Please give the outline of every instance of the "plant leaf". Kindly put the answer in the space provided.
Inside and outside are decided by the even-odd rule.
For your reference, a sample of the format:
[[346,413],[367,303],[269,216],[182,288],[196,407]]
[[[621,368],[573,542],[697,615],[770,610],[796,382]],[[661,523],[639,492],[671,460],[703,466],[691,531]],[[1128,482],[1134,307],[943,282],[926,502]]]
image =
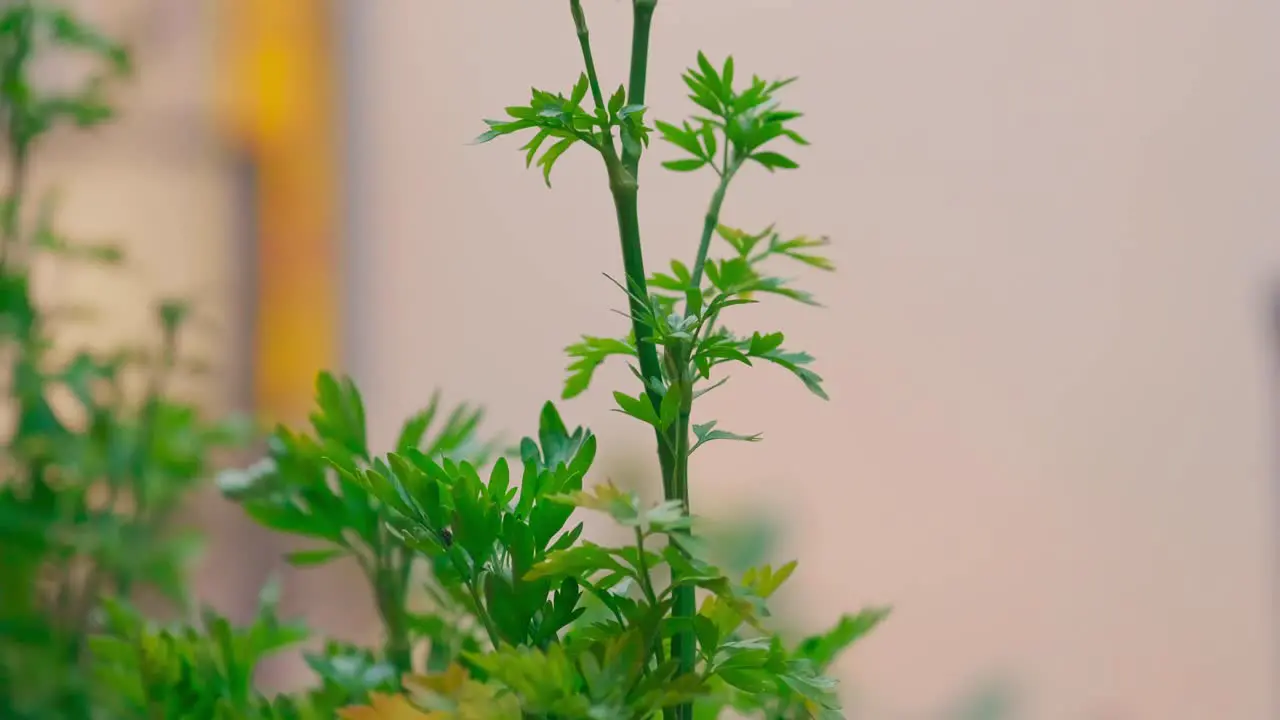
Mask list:
[[619,407],[616,410],[640,420],[657,428],[661,426],[661,421],[647,395],[643,392],[635,398],[624,393],[615,391],[613,395]]
[[778,169],[795,169],[799,167],[797,163],[787,157],[775,152],[762,151],[754,153],[750,156],[750,159],[762,165],[771,171]]
[[550,177],[552,169],[557,160],[577,141],[577,137],[568,137],[560,140],[550,148],[538,159],[537,164],[542,168],[544,180],[549,189],[551,186]]
[[682,159],[665,161],[661,163],[664,168],[677,172],[690,172],[698,170],[707,165],[707,161],[702,159],[690,158],[688,159]]
[[717,440],[727,440],[749,442],[756,442],[762,439],[762,435],[758,433],[750,435],[744,435],[716,429],[717,421],[712,420],[707,423],[693,425],[693,431],[697,440],[690,450],[690,454],[706,443]]
[[567,347],[566,352],[573,361],[568,367],[569,374],[565,381],[562,398],[569,399],[577,396],[588,389],[595,371],[610,356],[617,355],[634,357],[637,351],[631,342],[617,339],[583,336],[581,341]]
[[285,556],[287,562],[294,567],[313,567],[326,564],[342,556],[345,552],[340,549],[323,549],[319,550],[302,551],[290,553]]

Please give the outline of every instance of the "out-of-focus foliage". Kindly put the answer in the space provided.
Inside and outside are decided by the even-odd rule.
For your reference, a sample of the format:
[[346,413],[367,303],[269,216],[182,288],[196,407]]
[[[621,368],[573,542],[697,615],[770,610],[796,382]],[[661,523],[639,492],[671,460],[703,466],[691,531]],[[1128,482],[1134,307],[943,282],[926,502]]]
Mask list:
[[[36,261],[118,263],[122,255],[115,247],[78,242],[59,231],[49,197],[36,198],[27,181],[41,145],[60,127],[90,129],[113,117],[106,94],[111,82],[130,71],[129,56],[125,49],[60,7],[43,2],[0,2],[0,110],[7,169],[0,208],[0,367],[5,378],[3,464],[0,474],[0,716],[9,720],[72,720],[93,716],[97,695],[88,674],[87,634],[99,627],[103,596],[129,597],[135,589],[147,588],[179,604],[186,601],[185,565],[198,540],[171,527],[170,518],[191,489],[210,474],[210,454],[243,438],[243,428],[207,422],[195,408],[166,394],[170,378],[190,364],[180,353],[180,340],[190,308],[176,300],[157,304],[155,336],[143,347],[104,352],[70,350],[57,342],[53,312],[36,300],[31,269]],[[38,57],[47,53],[83,53],[97,60],[96,71],[75,92],[53,93],[40,90],[32,70]],[[131,389],[140,379],[143,392]]]

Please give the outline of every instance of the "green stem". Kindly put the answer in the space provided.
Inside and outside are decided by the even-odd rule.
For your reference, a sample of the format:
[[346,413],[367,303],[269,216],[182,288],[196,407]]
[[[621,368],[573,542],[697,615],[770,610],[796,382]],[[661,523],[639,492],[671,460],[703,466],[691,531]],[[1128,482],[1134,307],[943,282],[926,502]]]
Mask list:
[[[656,348],[648,339],[652,330],[639,319],[648,311],[638,299],[648,298],[638,214],[638,169],[642,148],[639,142],[629,141],[623,132],[622,157],[620,164],[611,147],[605,149],[605,159],[617,215],[627,286],[631,295],[631,314],[641,374],[645,380],[645,389],[656,411],[661,405],[661,395],[651,385],[654,379],[662,380],[662,371]],[[628,103],[634,105],[643,105],[645,101],[651,23],[658,0],[633,0],[633,34],[628,89]],[[673,476],[675,462],[670,445],[657,430],[657,444],[665,497],[673,498]]]
[[[636,542],[641,585],[643,593],[652,607],[656,607],[659,601],[653,585],[650,570],[646,556],[645,535],[638,525],[634,530]],[[661,637],[659,636],[653,642],[655,655],[659,666],[665,662],[665,654]]]
[[[675,428],[676,442],[674,483],[677,497],[682,502],[686,515],[690,510],[688,479],[688,462],[690,453],[689,438],[690,410],[687,402],[680,412]],[[672,637],[672,655],[678,662],[680,675],[693,674],[696,658],[695,638],[690,625],[686,624],[683,629]],[[687,583],[673,587],[673,618],[693,618],[696,613],[695,588]],[[685,703],[678,707],[674,715],[675,720],[692,720],[692,703]]]
[[376,592],[379,612],[386,632],[385,647],[386,658],[396,669],[399,676],[413,671],[412,656],[412,645],[408,629],[405,608],[405,586],[399,582],[399,569],[385,566],[379,570],[379,577],[376,583]]
[[493,621],[483,604],[475,579],[467,581],[466,585],[472,600],[477,610],[476,614],[481,620],[492,646],[496,649],[501,645],[501,637]]
[[[712,237],[719,224],[719,218],[728,187],[740,164],[727,161],[705,217],[703,230],[691,275],[690,286],[700,288]],[[673,494],[669,494],[668,499],[680,499],[687,515],[690,511],[689,484],[688,480],[689,434],[692,394],[684,402],[674,431],[675,459]],[[695,639],[691,631],[681,631],[672,637],[672,655],[678,660],[681,673],[693,673],[696,658]],[[681,585],[673,589],[673,618],[691,618],[697,612],[693,586]],[[692,716],[692,704],[686,704],[678,707],[668,720],[690,720]],[[693,378],[680,380],[680,387],[691,386]],[[686,305],[686,314],[696,310]]]
[[[642,319],[650,310],[641,303],[648,295],[638,217],[637,188],[633,178],[612,153],[610,148],[606,148],[605,153],[619,229],[626,284],[630,297],[632,326],[641,374],[645,380],[645,390],[656,411],[661,407],[662,397],[652,384],[663,379],[662,370],[656,347],[650,340],[652,329]],[[655,430],[665,498],[676,499],[673,477],[675,463],[671,443],[665,441],[660,431]]]
[[[652,20],[658,0],[633,0],[633,34],[628,89],[628,105],[645,105],[649,49]],[[623,163],[633,179],[637,177],[640,157],[642,150],[640,143],[636,142],[629,143],[623,142]]]
[[740,168],[740,163],[726,164],[705,216],[703,229],[694,263],[692,268],[690,286],[695,287],[700,287],[711,242],[719,222],[722,206],[725,199],[728,187],[735,173]]
[[653,587],[647,560],[645,554],[644,534],[640,527],[636,526],[634,530],[635,537],[638,554],[641,588],[650,604],[657,605],[658,601],[656,594]]
[[590,42],[590,36],[584,12],[581,5],[581,0],[569,0],[577,34],[583,56],[587,75],[594,102],[598,110],[606,107],[597,74]]
[[[640,142],[629,141],[623,133],[621,168],[607,156],[606,161],[610,166],[610,179],[616,205],[629,289],[640,298],[648,298],[640,239],[637,205],[637,179],[642,148]],[[645,105],[651,27],[657,0],[633,0],[633,36],[628,91],[628,104]],[[666,500],[681,499],[687,514],[689,508],[686,483],[688,451],[686,413],[680,424],[686,432],[677,431],[673,442],[658,430],[658,451]],[[638,321],[638,312],[648,312],[632,298],[632,316],[642,375],[647,379],[662,378],[656,348],[647,341],[650,330]],[[672,654],[679,658],[681,673],[693,672],[694,638],[691,627],[684,627],[672,639]],[[694,612],[693,587],[678,586],[674,588],[675,598],[673,618],[691,618]],[[663,710],[664,720],[692,720],[692,702]],[[656,409],[660,407],[661,399],[653,388],[647,386],[646,390]]]
[[395,546],[389,542],[388,532],[383,528],[379,528],[370,545],[373,556],[370,581],[372,586],[376,608],[383,625],[385,635],[384,652],[386,659],[396,668],[398,676],[412,671],[412,646],[409,634],[405,609],[405,597],[407,584],[400,581],[403,576],[402,568],[397,564]]

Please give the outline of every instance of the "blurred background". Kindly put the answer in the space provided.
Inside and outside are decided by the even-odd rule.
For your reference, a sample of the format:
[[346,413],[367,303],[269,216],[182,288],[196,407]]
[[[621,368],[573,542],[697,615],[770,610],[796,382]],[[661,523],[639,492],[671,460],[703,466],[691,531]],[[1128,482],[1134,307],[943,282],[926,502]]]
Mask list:
[[[892,603],[895,615],[840,664],[849,704],[870,720],[999,717],[1039,720],[1260,720],[1277,717],[1280,450],[1280,56],[1275,53],[1280,4],[1245,0],[967,0],[662,0],[656,19],[650,98],[654,117],[677,120],[691,110],[677,76],[701,48],[714,58],[733,52],[741,72],[801,77],[788,99],[807,113],[800,173],[745,175],[729,196],[724,221],[753,230],[776,220],[784,234],[830,234],[839,273],[815,279],[824,310],[768,305],[757,317],[817,356],[833,400],[823,404],[768,370],[738,374],[732,391],[706,401],[737,430],[764,432],[766,442],[697,455],[693,504],[715,518],[759,518],[776,530],[771,555],[802,560],[779,615],[798,628],[815,629],[864,604]],[[250,412],[267,421],[303,422],[318,368],[343,367],[362,383],[376,441],[389,445],[399,422],[441,387],[447,399],[483,402],[493,427],[514,438],[533,429],[538,405],[557,394],[565,363],[561,350],[581,333],[624,333],[617,292],[600,274],[620,272],[613,214],[599,164],[584,152],[565,156],[550,193],[509,143],[470,147],[481,120],[526,97],[529,85],[566,87],[581,65],[568,12],[559,3],[506,0],[80,0],[81,11],[134,46],[139,74],[121,93],[122,120],[90,136],[60,138],[43,153],[37,182],[60,188],[68,231],[119,237],[132,259],[128,274],[68,270],[50,284],[57,293],[98,302],[110,322],[85,327],[113,340],[144,331],[156,295],[190,296],[208,322],[191,340],[217,371],[185,388],[217,412]],[[200,574],[201,594],[228,612],[248,612],[281,547],[211,494],[192,513],[215,535]],[[642,189],[642,210],[650,265],[692,253],[711,186],[705,175],[660,175],[655,165]],[[609,410],[608,388],[632,381],[622,366],[603,370],[597,391],[563,409],[602,436],[601,473],[656,483],[646,432]],[[374,627],[365,599],[345,590],[340,569],[287,575],[285,607],[340,635],[357,636]],[[620,82],[628,49],[629,2],[588,2],[601,75]]]

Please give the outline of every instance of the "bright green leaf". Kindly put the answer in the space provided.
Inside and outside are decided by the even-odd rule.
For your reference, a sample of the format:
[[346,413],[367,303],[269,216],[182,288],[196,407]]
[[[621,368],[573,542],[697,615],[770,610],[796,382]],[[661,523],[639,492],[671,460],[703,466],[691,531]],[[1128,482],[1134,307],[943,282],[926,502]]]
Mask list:
[[312,567],[326,564],[342,556],[345,552],[340,549],[326,549],[322,550],[301,551],[290,553],[285,556],[287,562],[296,567]]
[[753,153],[750,157],[750,159],[762,165],[771,171],[778,169],[795,169],[800,166],[789,158],[778,153],[772,152],[764,151]]
[[537,161],[538,166],[542,168],[544,180],[548,188],[551,188],[550,177],[552,169],[557,160],[577,141],[577,137],[568,137],[560,140],[545,152]]
[[665,161],[661,163],[664,168],[677,172],[690,172],[698,170],[707,165],[707,160],[690,158],[688,159],[682,159]]
[[713,421],[703,424],[695,424],[692,429],[698,440],[690,450],[691,454],[704,444],[716,440],[727,440],[751,442],[757,442],[762,438],[762,434],[743,435],[715,429],[717,421]]
[[630,396],[625,393],[614,391],[614,397],[619,407],[618,411],[636,418],[655,427],[661,427],[661,421],[647,395],[643,393],[635,397]]

